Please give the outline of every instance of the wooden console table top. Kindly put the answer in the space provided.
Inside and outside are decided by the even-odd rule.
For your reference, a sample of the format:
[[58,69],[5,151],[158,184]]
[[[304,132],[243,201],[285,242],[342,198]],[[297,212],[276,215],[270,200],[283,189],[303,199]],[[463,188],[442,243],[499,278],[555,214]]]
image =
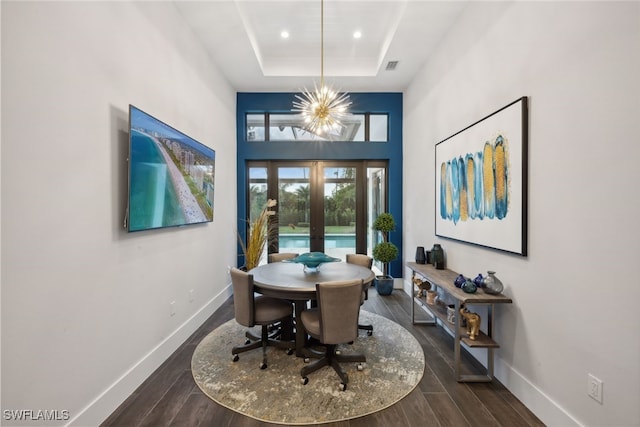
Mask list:
[[474,304],[483,303],[512,303],[512,299],[507,297],[502,294],[491,294],[484,292],[483,288],[478,288],[475,293],[466,293],[462,289],[455,287],[454,281],[459,274],[449,269],[439,270],[434,267],[430,264],[420,264],[413,262],[408,262],[407,266],[414,271],[418,273],[428,281],[436,285],[445,289],[447,293],[451,295],[456,299],[464,303]]

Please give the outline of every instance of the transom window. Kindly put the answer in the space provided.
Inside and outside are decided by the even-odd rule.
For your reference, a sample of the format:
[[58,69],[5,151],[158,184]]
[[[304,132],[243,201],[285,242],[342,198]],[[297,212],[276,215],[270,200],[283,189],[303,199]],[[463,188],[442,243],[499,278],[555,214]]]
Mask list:
[[320,141],[327,140],[351,142],[388,142],[388,114],[366,113],[351,114],[348,118],[343,121],[344,128],[325,137],[308,132],[304,128],[304,120],[301,114],[287,113],[248,113],[246,117],[246,140],[250,142],[285,141]]

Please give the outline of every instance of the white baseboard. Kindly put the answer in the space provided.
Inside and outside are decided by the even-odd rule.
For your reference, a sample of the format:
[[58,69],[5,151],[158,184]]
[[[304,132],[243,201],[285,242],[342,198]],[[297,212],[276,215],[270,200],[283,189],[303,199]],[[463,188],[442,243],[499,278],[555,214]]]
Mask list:
[[516,397],[546,425],[553,426],[564,426],[566,427],[582,425],[542,390],[533,384],[515,369],[497,357],[495,360],[494,373],[495,377]]
[[[557,403],[510,365],[506,363],[496,355],[494,361],[494,376],[517,398],[546,425],[555,426],[580,426],[582,425]],[[406,293],[411,296],[413,292],[413,284],[405,280],[403,288]]]
[[69,426],[79,426],[100,425],[128,397],[164,362],[232,295],[232,288],[230,284],[217,295],[209,301],[199,310],[188,319],[119,378],[118,378],[65,425]]

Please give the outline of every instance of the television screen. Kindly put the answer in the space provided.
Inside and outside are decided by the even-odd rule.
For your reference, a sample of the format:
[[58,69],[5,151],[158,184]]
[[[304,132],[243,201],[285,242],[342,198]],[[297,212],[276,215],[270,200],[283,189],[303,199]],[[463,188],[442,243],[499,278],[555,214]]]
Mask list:
[[215,151],[193,139],[132,105],[129,105],[129,173],[128,232],[208,222],[213,221],[215,161]]

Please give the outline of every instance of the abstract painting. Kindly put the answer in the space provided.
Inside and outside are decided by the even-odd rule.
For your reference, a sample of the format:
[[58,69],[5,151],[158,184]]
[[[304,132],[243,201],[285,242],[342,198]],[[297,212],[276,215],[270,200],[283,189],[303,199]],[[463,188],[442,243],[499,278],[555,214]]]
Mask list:
[[527,97],[522,97],[436,144],[435,152],[436,186],[436,202],[435,235],[526,256],[527,240],[527,171],[528,119]]

